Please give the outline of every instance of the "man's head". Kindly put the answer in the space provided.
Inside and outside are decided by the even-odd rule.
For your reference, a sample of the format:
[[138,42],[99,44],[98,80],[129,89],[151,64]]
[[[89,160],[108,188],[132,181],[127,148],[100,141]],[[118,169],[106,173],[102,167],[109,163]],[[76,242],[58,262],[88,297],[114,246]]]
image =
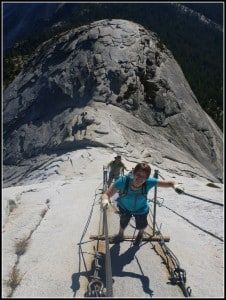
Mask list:
[[121,156],[119,155],[118,154],[115,158],[115,160],[120,161],[121,160]]
[[150,175],[151,174],[151,170],[150,166],[146,163],[138,163],[134,169],[133,172],[133,182],[134,186],[141,186]]

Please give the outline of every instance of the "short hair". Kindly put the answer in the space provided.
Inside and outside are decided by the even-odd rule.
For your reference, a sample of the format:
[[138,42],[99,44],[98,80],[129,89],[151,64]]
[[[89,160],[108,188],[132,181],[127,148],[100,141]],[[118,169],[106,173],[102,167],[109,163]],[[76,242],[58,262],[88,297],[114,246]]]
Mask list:
[[147,178],[150,176],[151,172],[151,167],[146,163],[141,162],[143,163],[138,163],[135,167],[133,171],[134,175],[135,174],[139,171],[144,171],[146,174]]
[[114,158],[120,158],[121,160],[121,155],[118,155]]

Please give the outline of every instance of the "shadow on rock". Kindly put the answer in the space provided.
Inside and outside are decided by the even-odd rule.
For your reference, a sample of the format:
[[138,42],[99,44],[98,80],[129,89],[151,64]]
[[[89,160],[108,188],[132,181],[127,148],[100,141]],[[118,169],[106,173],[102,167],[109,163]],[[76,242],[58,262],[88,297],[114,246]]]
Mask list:
[[[84,276],[88,281],[86,291],[85,290],[84,295],[85,299],[87,297],[91,298],[101,296],[103,291],[100,288],[100,295],[98,292],[94,292],[95,286],[96,285],[92,285],[94,279],[95,269],[95,260],[92,261],[91,269],[86,271],[81,272],[79,267],[79,272],[75,273],[72,274],[72,283],[70,288],[72,289],[74,293],[73,297],[77,297],[76,296],[77,291],[80,289],[80,277]],[[98,260],[98,265],[101,267],[96,275],[99,279],[98,282],[103,283],[102,287],[106,286],[104,270],[105,270],[104,257],[105,256],[101,255],[100,256]],[[80,254],[80,264],[81,262],[81,255],[83,258],[82,251]],[[83,259],[84,266],[86,265],[84,260]],[[87,265],[86,268],[87,270]]]
[[[131,247],[122,254],[121,255],[119,254],[120,250],[120,245],[118,244],[113,245],[110,250],[111,256],[112,274],[113,278],[114,276],[123,277],[130,277],[139,279],[141,281],[144,292],[151,296],[153,295],[153,291],[149,288],[149,278],[143,274],[143,272],[139,263],[135,255],[136,253],[139,249],[139,247],[135,246]],[[124,266],[131,263],[134,258],[136,258],[137,262],[142,274],[135,274],[137,273],[123,271]]]
[[[149,287],[149,277],[145,276],[140,265],[136,256],[135,255],[140,248],[136,246],[131,247],[122,254],[120,256],[120,244],[114,244],[110,249],[112,272],[112,277],[116,276],[121,277],[129,277],[136,278],[140,280],[142,285],[143,291],[151,297],[153,295],[153,291]],[[82,276],[86,277],[88,281],[87,285],[87,289],[85,293],[84,292],[84,297],[92,297],[91,292],[88,287],[91,287],[93,276],[95,272],[95,260],[93,260],[90,270],[85,271],[81,271],[81,263],[82,259],[85,266],[85,262],[83,258],[83,253],[80,247],[79,270],[77,273],[72,274],[72,283],[70,288],[72,289],[74,293],[73,297],[76,297],[76,293],[80,288],[80,283],[79,281]],[[99,257],[98,264],[101,266],[97,274],[100,280],[103,284],[103,287],[106,287],[105,268],[105,260],[104,255]],[[129,272],[123,271],[124,266],[128,265],[134,260],[132,259],[136,259],[138,265],[141,272],[141,274],[137,274],[133,272]],[[114,284],[114,279],[113,282]]]

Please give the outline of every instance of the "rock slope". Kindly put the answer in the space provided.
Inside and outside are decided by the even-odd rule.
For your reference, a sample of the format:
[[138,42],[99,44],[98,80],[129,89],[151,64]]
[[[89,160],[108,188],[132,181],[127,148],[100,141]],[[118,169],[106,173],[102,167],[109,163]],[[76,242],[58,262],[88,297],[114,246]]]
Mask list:
[[[147,159],[151,157],[158,160],[163,164],[169,159],[181,165],[181,171],[193,173],[187,169],[195,169],[194,173],[217,180],[222,180],[222,133],[212,120],[203,111],[185,79],[182,71],[170,52],[165,47],[153,32],[148,31],[140,25],[124,20],[102,20],[64,33],[46,42],[40,46],[23,70],[5,91],[4,96],[4,153],[5,173],[6,177],[10,177],[10,166],[19,164],[26,165],[22,160],[28,160],[40,154],[50,154],[91,145],[119,148],[128,153],[132,150],[144,153],[140,157]],[[134,146],[133,139],[140,141]],[[89,114],[85,114],[88,107]]]

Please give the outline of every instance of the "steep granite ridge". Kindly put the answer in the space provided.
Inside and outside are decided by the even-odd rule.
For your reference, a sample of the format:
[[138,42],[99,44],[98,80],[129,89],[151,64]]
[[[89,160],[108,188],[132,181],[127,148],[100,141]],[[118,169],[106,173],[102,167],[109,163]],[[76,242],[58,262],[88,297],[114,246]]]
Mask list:
[[[193,177],[197,175],[214,180],[222,180],[222,132],[201,108],[186,80],[181,69],[173,57],[153,32],[148,31],[140,25],[124,20],[102,20],[66,32],[42,44],[21,72],[4,92],[3,114],[4,118],[4,148],[3,157],[5,166],[4,175],[5,185],[20,183],[22,178],[20,174],[40,166],[44,155],[53,155],[80,148],[97,146],[110,148],[116,152],[122,153],[133,160],[145,160],[169,169],[180,174],[188,174]],[[21,166],[20,170],[15,171],[15,166]],[[9,181],[13,174],[15,179]]]

